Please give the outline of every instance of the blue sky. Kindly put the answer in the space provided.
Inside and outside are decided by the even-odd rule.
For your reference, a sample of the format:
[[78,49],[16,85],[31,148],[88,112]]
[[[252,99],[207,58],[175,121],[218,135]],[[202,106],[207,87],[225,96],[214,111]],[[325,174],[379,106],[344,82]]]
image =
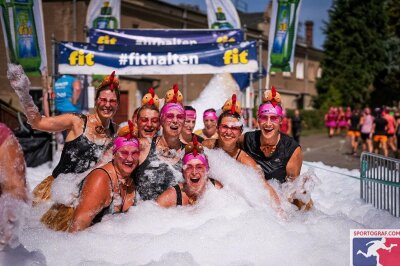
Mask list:
[[[300,16],[299,21],[303,22],[307,20],[311,20],[314,21],[314,46],[320,48],[321,48],[325,38],[322,29],[323,25],[323,21],[328,21],[328,10],[332,4],[333,0],[303,0],[302,5],[300,11]],[[270,0],[232,0],[233,4],[237,1],[247,4],[248,12],[260,12],[264,11],[266,7]],[[187,4],[198,5],[201,10],[204,11],[206,10],[205,0],[162,0],[174,4],[186,3]]]

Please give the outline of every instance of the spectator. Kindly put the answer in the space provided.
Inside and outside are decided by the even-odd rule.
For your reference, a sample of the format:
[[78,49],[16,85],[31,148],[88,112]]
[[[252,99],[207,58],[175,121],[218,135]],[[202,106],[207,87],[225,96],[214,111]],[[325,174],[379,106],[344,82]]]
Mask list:
[[292,118],[291,117],[292,131],[292,135],[295,141],[300,144],[300,138],[302,123],[302,119],[300,115],[300,111],[297,109],[296,109]]

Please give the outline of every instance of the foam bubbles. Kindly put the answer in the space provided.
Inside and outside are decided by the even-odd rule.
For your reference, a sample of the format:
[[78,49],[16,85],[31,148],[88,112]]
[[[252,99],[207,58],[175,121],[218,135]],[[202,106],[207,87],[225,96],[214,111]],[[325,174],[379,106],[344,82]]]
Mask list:
[[[210,175],[223,183],[225,188],[217,190],[209,183],[206,192],[196,206],[162,209],[152,201],[140,202],[124,214],[108,216],[106,220],[82,232],[71,234],[50,231],[39,223],[39,210],[33,210],[20,238],[25,247],[30,251],[41,249],[49,265],[161,265],[181,264],[190,265],[229,265],[234,264],[253,265],[344,265],[348,263],[350,229],[363,228],[399,228],[400,221],[384,211],[378,210],[359,199],[359,181],[345,176],[318,169],[313,170],[320,181],[316,184],[311,195],[315,205],[314,210],[307,212],[291,211],[287,220],[282,220],[271,207],[269,197],[253,170],[238,164],[220,150],[207,151],[211,167]],[[357,170],[350,171],[326,166],[321,163],[314,163],[313,165],[352,175],[359,175]],[[37,169],[28,168],[28,177],[37,175]],[[306,174],[310,167],[303,165],[302,173]]]

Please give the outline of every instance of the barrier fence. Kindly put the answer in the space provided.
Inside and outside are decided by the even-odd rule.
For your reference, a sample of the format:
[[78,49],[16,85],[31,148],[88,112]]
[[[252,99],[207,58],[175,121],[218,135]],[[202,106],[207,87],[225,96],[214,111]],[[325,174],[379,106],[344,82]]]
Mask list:
[[374,207],[379,209],[388,210],[394,217],[400,217],[400,160],[366,152],[362,152],[360,159],[360,196],[365,202],[373,204]]

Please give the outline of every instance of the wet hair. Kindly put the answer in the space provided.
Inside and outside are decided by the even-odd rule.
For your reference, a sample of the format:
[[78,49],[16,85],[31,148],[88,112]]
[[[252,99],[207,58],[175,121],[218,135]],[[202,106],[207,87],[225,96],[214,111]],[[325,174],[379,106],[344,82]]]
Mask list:
[[132,116],[132,119],[137,119],[138,118],[138,114],[140,110],[140,107],[139,107],[135,109]]
[[160,113],[160,111],[157,106],[150,104],[146,104],[142,106],[141,106],[138,111],[137,114],[138,119],[142,110],[147,110],[145,109],[156,111],[158,113]]
[[185,112],[187,110],[191,110],[196,112],[196,109],[191,106],[184,106]]
[[[231,111],[226,111],[222,113],[219,117],[217,122],[217,126],[220,126],[221,123],[223,118],[226,117],[230,117],[238,119],[240,122],[241,118],[241,117],[238,113],[234,112],[236,113],[231,113]],[[241,125],[241,130],[243,130],[243,125]]]
[[[110,87],[111,83],[109,80],[110,79],[105,78],[96,90],[95,101],[97,101],[101,91],[110,90],[112,89]],[[113,82],[113,90],[111,91],[114,91],[116,95],[118,104],[120,103],[120,94],[119,83],[118,79],[115,78]]]
[[213,108],[211,108],[206,110],[203,112],[203,116],[206,112],[212,112],[216,113],[216,110]]

